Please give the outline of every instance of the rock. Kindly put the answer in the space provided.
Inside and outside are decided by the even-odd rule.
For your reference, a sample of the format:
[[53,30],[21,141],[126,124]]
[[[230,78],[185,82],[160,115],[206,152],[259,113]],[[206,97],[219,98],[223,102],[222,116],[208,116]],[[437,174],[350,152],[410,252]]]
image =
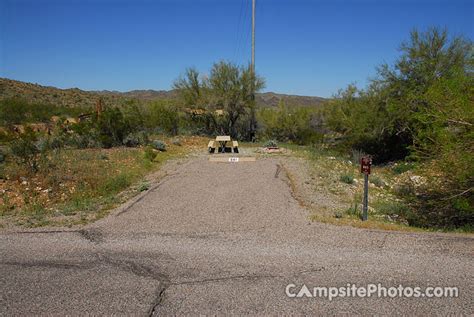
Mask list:
[[410,180],[416,188],[417,187],[424,185],[426,183],[426,179],[424,177],[417,175],[413,175],[409,177]]

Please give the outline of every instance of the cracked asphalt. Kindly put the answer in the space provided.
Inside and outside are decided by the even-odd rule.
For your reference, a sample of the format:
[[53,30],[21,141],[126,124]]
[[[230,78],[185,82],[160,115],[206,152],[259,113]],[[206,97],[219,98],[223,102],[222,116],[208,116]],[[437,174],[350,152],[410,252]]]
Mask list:
[[[228,163],[209,163],[205,157],[197,157],[171,168],[168,176],[146,193],[101,220],[82,229],[49,229],[0,232],[0,315],[103,315],[288,314],[398,314],[421,315],[444,314],[473,314],[473,273],[474,237],[464,235],[390,232],[343,227],[308,222],[308,213],[293,197],[283,171],[277,175],[278,159],[260,159],[256,162]],[[284,288],[289,284],[295,284],[297,290],[304,284],[310,288],[319,286],[340,287],[353,282],[359,286],[373,283],[385,286],[454,286],[459,288],[459,296],[455,298],[336,298],[331,301],[326,298],[288,298]]]

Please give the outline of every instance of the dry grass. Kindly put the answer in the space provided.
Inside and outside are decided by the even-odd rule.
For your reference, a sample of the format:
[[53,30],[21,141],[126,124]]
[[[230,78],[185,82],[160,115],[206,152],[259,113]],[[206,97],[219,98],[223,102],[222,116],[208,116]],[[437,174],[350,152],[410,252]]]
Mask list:
[[[321,151],[314,151],[307,147],[284,145],[291,149],[292,156],[303,161],[285,167],[292,193],[299,204],[310,211],[310,220],[337,225],[347,225],[360,228],[366,228],[386,230],[409,231],[423,231],[424,229],[411,227],[402,221],[391,220],[387,216],[391,211],[386,209],[397,208],[402,204],[392,192],[392,187],[398,178],[389,167],[374,167],[370,179],[374,179],[369,185],[369,221],[361,221],[359,216],[361,199],[363,190],[363,175],[359,172],[358,167],[347,159],[334,154]],[[350,175],[355,179],[351,184],[342,180],[344,175]],[[298,171],[295,165],[301,168],[303,162],[309,163],[303,167],[304,171]]]
[[358,217],[350,216],[345,216],[342,218],[331,217],[329,216],[312,213],[310,217],[311,220],[323,223],[327,223],[335,225],[343,225],[350,226],[358,228],[371,229],[375,229],[391,231],[400,231],[417,232],[424,231],[423,229],[414,227],[410,227],[402,224],[392,223],[380,220],[370,218],[366,221],[361,221]]
[[0,227],[21,226],[30,227],[47,226],[70,226],[87,223],[98,219],[106,215],[110,209],[139,193],[147,188],[146,175],[158,170],[162,164],[171,159],[180,157],[199,148],[205,148],[206,139],[198,137],[180,137],[180,146],[172,143],[172,139],[160,136],[168,144],[166,152],[159,152],[154,161],[150,161],[145,158],[143,148],[129,148],[123,147],[108,149],[69,149],[50,154],[47,161],[36,174],[31,174],[16,163],[10,162],[6,165],[5,172],[8,178],[0,182]]

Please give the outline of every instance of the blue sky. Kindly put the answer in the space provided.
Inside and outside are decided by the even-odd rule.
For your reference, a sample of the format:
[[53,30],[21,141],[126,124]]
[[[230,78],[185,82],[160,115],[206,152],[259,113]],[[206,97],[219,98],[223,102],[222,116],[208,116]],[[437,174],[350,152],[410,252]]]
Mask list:
[[[246,65],[250,59],[250,22],[251,0],[0,0],[0,76],[8,78],[64,88],[76,87],[87,90],[170,89],[173,81],[189,66],[194,66],[204,73],[208,71],[213,62],[223,59]],[[423,30],[430,26],[447,27],[451,34],[474,39],[474,1],[456,0],[346,0],[305,0],[257,0],[256,70],[268,81],[265,91],[328,97],[351,82],[362,86],[375,74],[374,67],[383,62],[392,63],[399,54],[398,47],[402,41],[408,39],[410,30],[416,28]]]

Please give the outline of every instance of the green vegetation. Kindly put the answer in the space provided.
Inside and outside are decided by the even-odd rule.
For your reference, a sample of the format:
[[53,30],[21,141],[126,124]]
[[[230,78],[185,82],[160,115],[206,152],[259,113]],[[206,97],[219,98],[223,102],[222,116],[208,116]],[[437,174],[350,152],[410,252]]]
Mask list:
[[151,146],[147,146],[144,150],[144,158],[147,160],[151,162],[154,161],[158,154]]
[[257,116],[260,128],[258,134],[259,138],[266,139],[274,139],[283,142],[291,142],[302,145],[307,144],[317,144],[322,142],[324,134],[324,130],[321,111],[315,109],[304,107],[287,107],[282,102],[277,109],[267,108],[263,108],[258,111]]
[[[360,185],[357,169],[361,156],[372,155],[376,170],[384,173],[370,176],[371,186],[382,193],[390,192],[390,199],[377,201],[376,214],[406,221],[411,226],[459,230],[474,227],[474,49],[471,41],[460,37],[449,38],[448,32],[433,28],[425,32],[413,31],[408,42],[402,43],[400,57],[392,66],[385,64],[377,68],[377,77],[363,90],[352,84],[320,107],[300,107],[280,102],[278,107],[257,107],[252,94],[264,88],[264,80],[251,72],[250,68],[223,62],[213,64],[208,77],[191,68],[174,83],[175,98],[155,100],[128,100],[106,95],[96,95],[72,89],[58,93],[57,98],[41,97],[34,103],[10,97],[41,95],[37,86],[29,84],[0,101],[0,179],[22,183],[22,179],[47,178],[55,185],[63,182],[55,170],[58,165],[56,158],[71,152],[80,153],[111,150],[134,151],[137,165],[144,168],[163,161],[172,152],[184,144],[182,137],[186,135],[200,135],[211,136],[227,134],[240,141],[270,140],[264,146],[274,146],[279,142],[286,142],[291,149],[300,146],[309,149],[308,159],[319,164],[318,177],[331,180],[326,185],[331,193],[338,194],[347,190],[338,186],[354,188]],[[131,186],[136,179],[124,171],[111,175],[103,175],[105,181],[93,188],[98,193],[117,193]],[[94,195],[67,196],[68,203],[87,209],[94,205]],[[35,195],[19,204],[42,215],[41,203]],[[107,152],[93,158],[91,165],[113,163],[116,158]],[[18,209],[18,205],[4,194],[2,212],[8,213]],[[104,109],[93,109],[93,105],[104,97]],[[67,96],[73,98],[75,107],[68,107]],[[74,173],[66,167],[64,175]],[[28,95],[27,87],[35,92]],[[334,176],[327,169],[334,169]]]
[[275,140],[272,139],[267,141],[262,145],[265,147],[278,147],[278,142]]
[[[58,150],[50,150],[44,153],[44,157],[39,161],[34,171],[25,168],[25,163],[12,156],[7,156],[7,160],[4,165],[5,181],[0,183],[1,192],[0,197],[0,222],[2,226],[14,224],[22,226],[34,227],[48,225],[76,225],[96,220],[107,214],[110,209],[138,193],[146,190],[150,187],[150,183],[144,179],[147,174],[158,169],[161,165],[169,159],[180,156],[193,148],[196,141],[204,143],[201,139],[195,140],[183,139],[183,146],[177,146],[171,145],[166,152],[156,151],[149,147],[140,148],[118,147],[107,149],[79,149],[68,147]],[[153,160],[146,156],[150,148],[153,155]]]
[[[402,54],[393,67],[385,64],[378,68],[378,75],[365,90],[359,89],[352,85],[338,94],[328,105],[327,118],[327,125],[330,130],[338,135],[338,147],[343,150],[356,149],[372,155],[376,163],[406,159],[407,163],[397,164],[393,169],[395,173],[402,174],[410,170],[423,176],[423,183],[418,185],[416,190],[402,190],[398,193],[415,209],[415,215],[411,220],[411,225],[434,227],[457,227],[474,223],[474,103],[474,78],[472,74],[474,63],[473,46],[471,41],[458,37],[450,39],[446,31],[433,28],[423,33],[413,31],[409,42],[403,43],[401,47]],[[419,162],[415,166],[412,162]]]
[[252,96],[256,92],[264,88],[264,80],[252,73],[250,67],[240,67],[231,63],[227,63],[221,61],[212,66],[209,77],[200,77],[198,71],[192,68],[186,70],[186,74],[175,81],[174,88],[177,90],[183,105],[194,110],[205,110],[204,115],[193,117],[199,122],[204,123],[203,132],[210,134],[227,134],[235,138],[243,140],[254,140],[257,129],[257,125],[255,111],[256,106]]
[[353,184],[354,182],[354,176],[351,174],[344,174],[340,176],[339,180],[344,183],[349,184]]
[[373,175],[373,176],[369,178],[369,182],[380,188],[382,188],[386,186],[386,185],[382,178],[377,175]]
[[9,126],[17,124],[34,123],[42,123],[49,122],[52,116],[67,117],[77,117],[79,114],[88,112],[88,108],[78,107],[71,108],[63,106],[58,106],[50,104],[40,103],[30,103],[25,100],[16,98],[10,98],[8,99],[0,100],[0,126]]
[[23,134],[22,134],[12,142],[10,146],[11,152],[21,164],[25,166],[27,170],[34,173],[37,172],[40,158],[40,155],[46,151],[46,147],[41,145],[38,141],[36,134],[30,129],[26,129],[28,130]]
[[153,140],[151,144],[155,150],[164,151],[166,151],[166,143],[160,140]]

